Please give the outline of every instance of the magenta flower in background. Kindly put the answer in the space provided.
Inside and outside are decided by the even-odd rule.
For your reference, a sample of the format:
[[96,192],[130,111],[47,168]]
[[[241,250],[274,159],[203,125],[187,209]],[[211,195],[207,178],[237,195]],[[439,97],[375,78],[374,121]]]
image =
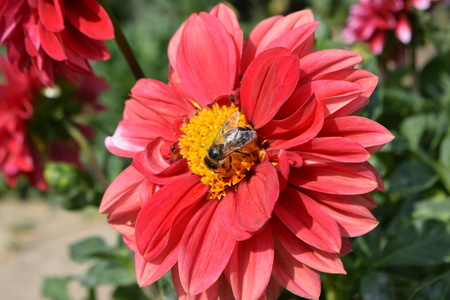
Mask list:
[[367,42],[370,46],[371,51],[376,55],[380,55],[383,51],[388,32],[393,32],[399,41],[404,44],[408,44],[411,40],[412,34],[411,24],[408,17],[413,7],[420,10],[428,9],[432,0],[361,0],[350,8],[350,12],[346,26],[343,31],[344,37],[348,43],[361,42]]
[[[242,299],[277,298],[282,286],[304,298],[318,299],[321,288],[319,272],[346,273],[338,256],[351,252],[349,238],[364,234],[376,227],[377,221],[369,211],[376,206],[369,192],[384,189],[377,172],[366,160],[394,137],[377,122],[354,115],[366,105],[377,83],[377,76],[354,67],[362,60],[356,53],[342,50],[313,51],[316,23],[310,10],[295,12],[285,17],[277,16],[264,20],[255,27],[245,42],[237,18],[230,8],[220,3],[209,13],[192,14],[175,34],[169,45],[170,73],[168,84],[150,79],[139,80],[133,88],[121,121],[114,134],[106,140],[106,147],[116,155],[133,158],[132,164],[117,177],[107,190],[101,203],[100,212],[107,214],[110,225],[124,235],[124,241],[135,254],[136,276],[140,286],[150,285],[171,269],[174,286],[179,297],[185,299],[193,295],[197,298],[214,299],[218,297]],[[244,128],[233,132],[254,132],[256,137],[215,164],[205,162],[205,158],[215,159],[211,148],[216,140],[220,151],[237,140],[215,138],[233,130],[238,126]]]
[[92,75],[92,70],[88,60],[96,61],[109,59],[109,52],[103,40],[114,38],[113,26],[105,10],[94,0],[80,0],[76,1],[66,0],[3,0],[0,6],[0,43],[6,46],[9,60],[14,64],[19,67],[22,72],[28,72],[31,66],[35,68],[41,82],[48,86],[53,86],[55,76],[64,76],[77,83],[79,75]]

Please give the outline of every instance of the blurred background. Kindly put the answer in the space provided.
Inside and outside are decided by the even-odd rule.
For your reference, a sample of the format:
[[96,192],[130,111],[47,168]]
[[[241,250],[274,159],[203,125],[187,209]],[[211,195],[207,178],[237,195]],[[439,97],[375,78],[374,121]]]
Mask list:
[[[322,300],[360,299],[368,300],[381,299],[450,299],[450,14],[449,1],[432,1],[428,9],[411,8],[407,11],[412,30],[412,41],[406,45],[395,39],[394,33],[388,33],[382,52],[377,56],[365,41],[347,44],[342,33],[354,0],[241,0],[225,2],[235,9],[245,35],[261,20],[270,16],[311,8],[320,24],[316,32],[315,49],[341,48],[353,50],[364,57],[360,67],[380,76],[379,84],[361,115],[377,121],[389,129],[396,138],[370,159],[381,175],[386,185],[386,193],[373,193],[378,207],[372,212],[381,223],[372,232],[352,240],[354,251],[342,258],[348,275],[322,274]],[[107,41],[112,59],[94,64],[94,72],[104,80],[98,101],[88,109],[70,105],[75,93],[69,82],[58,82],[54,88],[47,88],[36,102],[35,118],[28,123],[39,142],[59,135],[59,121],[69,119],[87,128],[86,138],[81,138],[66,128],[81,158],[71,163],[47,159],[41,167],[49,189],[44,192],[29,184],[24,177],[13,190],[0,177],[0,299],[116,299],[176,299],[169,274],[150,287],[141,288],[137,286],[130,254],[118,235],[106,224],[106,218],[97,212],[105,188],[131,161],[111,155],[104,146],[104,139],[113,133],[122,116],[124,105],[135,80],[115,42]],[[168,71],[167,45],[174,32],[190,14],[210,9],[220,1],[208,0],[142,0],[122,1],[104,0],[117,19],[146,77],[166,82]],[[279,299],[300,299],[284,290]]]

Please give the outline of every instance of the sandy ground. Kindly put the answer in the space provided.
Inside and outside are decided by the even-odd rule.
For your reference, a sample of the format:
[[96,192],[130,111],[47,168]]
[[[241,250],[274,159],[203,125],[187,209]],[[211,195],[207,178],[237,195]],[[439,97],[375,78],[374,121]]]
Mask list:
[[[70,212],[50,205],[43,200],[34,200],[22,201],[10,199],[0,199],[0,300],[25,300],[44,299],[41,295],[44,277],[53,276],[80,275],[88,268],[89,264],[77,264],[69,259],[68,246],[87,237],[98,236],[104,238],[111,245],[115,244],[117,237],[116,233],[106,223],[105,216],[99,215],[95,209],[90,209],[79,212]],[[86,299],[85,289],[72,282],[69,286],[69,292],[74,299]],[[99,299],[105,300],[110,299],[111,287],[104,287],[99,290]]]

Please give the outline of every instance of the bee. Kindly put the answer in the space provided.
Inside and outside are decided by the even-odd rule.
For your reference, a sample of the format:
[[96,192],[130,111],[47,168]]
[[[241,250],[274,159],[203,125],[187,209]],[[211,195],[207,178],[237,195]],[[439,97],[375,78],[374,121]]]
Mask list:
[[232,159],[230,155],[235,152],[239,152],[238,150],[244,147],[254,140],[257,134],[254,130],[247,126],[237,127],[239,116],[239,112],[236,111],[229,116],[220,129],[217,135],[207,149],[207,154],[204,159],[204,162],[207,167],[213,170],[217,170],[220,166],[225,167],[225,161],[228,156],[229,158],[229,165],[231,166]]

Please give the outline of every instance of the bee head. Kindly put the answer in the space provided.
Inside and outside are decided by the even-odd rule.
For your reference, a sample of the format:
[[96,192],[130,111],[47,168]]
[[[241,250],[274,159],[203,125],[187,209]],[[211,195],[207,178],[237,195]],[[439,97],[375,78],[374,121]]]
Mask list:
[[219,151],[218,147],[211,147],[208,152],[208,156],[212,159],[217,159],[220,155],[220,149]]

